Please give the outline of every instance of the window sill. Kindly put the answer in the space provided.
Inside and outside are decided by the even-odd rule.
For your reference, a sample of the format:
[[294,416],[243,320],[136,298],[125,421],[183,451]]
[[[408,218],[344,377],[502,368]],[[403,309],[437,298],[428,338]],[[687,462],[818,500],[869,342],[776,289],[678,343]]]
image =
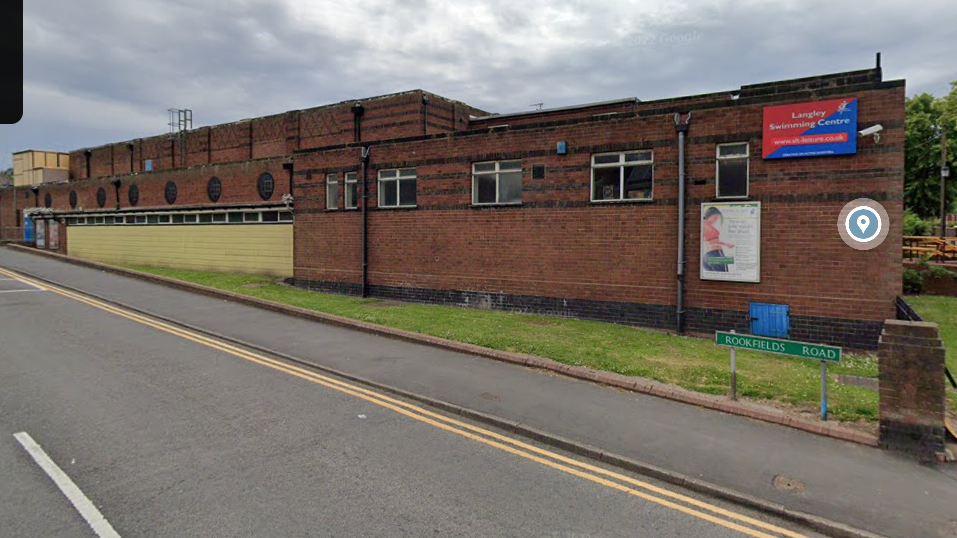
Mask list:
[[640,199],[635,199],[613,200],[591,200],[591,204],[624,204],[643,203],[647,203],[654,202],[654,198],[644,198]]
[[407,205],[403,206],[376,206],[375,210],[412,210],[417,209],[417,205]]
[[745,195],[743,196],[715,196],[714,200],[736,200],[740,201],[745,200],[750,200],[751,197],[749,195]]
[[490,208],[503,207],[519,207],[524,204],[521,202],[514,202],[510,203],[473,203],[469,206],[474,209]]

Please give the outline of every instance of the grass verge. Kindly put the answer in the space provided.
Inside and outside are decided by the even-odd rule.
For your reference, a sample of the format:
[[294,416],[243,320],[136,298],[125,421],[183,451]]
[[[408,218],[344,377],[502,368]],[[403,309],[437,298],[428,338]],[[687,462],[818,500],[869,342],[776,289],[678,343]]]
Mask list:
[[[273,277],[137,266],[126,266],[131,269],[348,318],[505,351],[531,354],[563,363],[647,378],[708,394],[728,394],[730,382],[728,349],[716,347],[712,340],[666,334],[608,323],[504,312],[359,298],[306,291],[278,284]],[[737,361],[739,394],[748,399],[770,403],[797,413],[816,413],[819,405],[819,362],[740,350]],[[833,380],[837,374],[877,377],[877,358],[870,355],[847,355],[841,364],[829,365],[829,413],[834,420],[872,422],[878,419],[878,394],[862,388],[842,385]]]
[[[908,296],[906,300],[920,315],[926,321],[933,322],[938,324],[941,338],[946,350],[946,362],[951,374],[957,376],[957,297],[921,295],[922,296]],[[957,391],[949,390],[949,396],[952,411],[957,415]]]

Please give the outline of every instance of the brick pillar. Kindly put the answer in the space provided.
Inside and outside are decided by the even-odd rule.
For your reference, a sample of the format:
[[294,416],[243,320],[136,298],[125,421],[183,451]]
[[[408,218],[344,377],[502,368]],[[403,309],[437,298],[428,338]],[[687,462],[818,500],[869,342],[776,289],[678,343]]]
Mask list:
[[300,124],[301,112],[297,111],[287,112],[284,117],[284,127],[286,144],[285,149],[285,155],[292,155],[295,151],[300,149],[301,136],[300,129]]
[[933,323],[886,320],[879,342],[880,423],[880,444],[882,448],[914,454],[923,462],[934,462],[937,454],[943,452],[945,411],[945,352],[938,333],[938,325]]

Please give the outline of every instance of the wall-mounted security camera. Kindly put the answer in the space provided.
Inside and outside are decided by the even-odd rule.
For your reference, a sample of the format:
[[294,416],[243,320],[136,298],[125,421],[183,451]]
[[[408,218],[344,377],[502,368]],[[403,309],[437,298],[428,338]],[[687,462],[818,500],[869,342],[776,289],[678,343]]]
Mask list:
[[883,130],[883,126],[881,124],[877,124],[859,131],[859,136],[863,137],[866,136],[873,136],[874,142],[879,143],[880,139],[880,135],[879,133]]

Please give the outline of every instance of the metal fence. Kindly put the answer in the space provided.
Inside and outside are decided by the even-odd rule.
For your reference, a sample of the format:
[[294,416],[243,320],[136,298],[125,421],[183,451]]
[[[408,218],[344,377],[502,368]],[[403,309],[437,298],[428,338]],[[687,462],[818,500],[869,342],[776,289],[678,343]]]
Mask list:
[[904,321],[913,321],[917,322],[924,321],[918,313],[902,298],[898,296],[895,300],[895,304],[897,313],[897,319]]

